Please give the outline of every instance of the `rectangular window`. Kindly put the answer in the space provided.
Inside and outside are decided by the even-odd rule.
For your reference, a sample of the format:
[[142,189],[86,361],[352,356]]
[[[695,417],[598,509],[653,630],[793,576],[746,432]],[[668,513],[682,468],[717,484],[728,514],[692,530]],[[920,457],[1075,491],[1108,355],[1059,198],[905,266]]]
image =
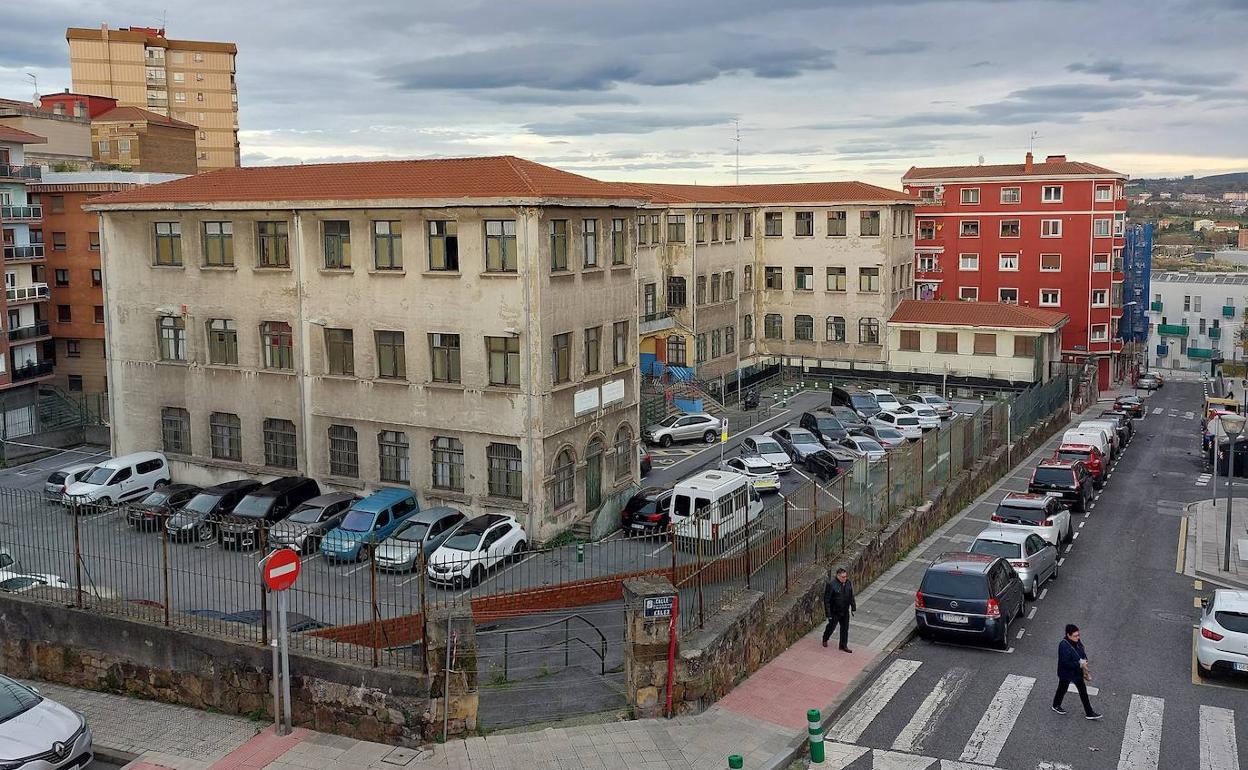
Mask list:
[[158,319],[158,337],[159,359],[166,361],[185,361],[187,357],[185,322],[182,317],[170,316],[163,316]]
[[779,314],[766,314],[764,320],[764,335],[766,339],[782,339],[783,335],[783,317]]
[[754,291],[753,268],[750,264],[743,267],[743,291]]
[[1108,185],[1097,185],[1095,188],[1095,200],[1098,202],[1107,202],[1113,200],[1113,195],[1112,186]]
[[1063,188],[1059,185],[1044,185],[1042,192],[1042,201],[1045,203],[1058,203],[1062,202],[1063,194]]
[[263,429],[265,460],[266,466],[278,468],[297,468],[296,429],[294,423],[289,420],[266,418],[263,423]]
[[518,337],[486,337],[486,344],[490,385],[512,387],[518,387],[520,383],[520,341]]
[[695,243],[706,243],[706,218],[704,214],[696,214],[694,219],[695,221]]
[[52,232],[52,243],[54,251],[67,251],[67,234],[64,232]]
[[54,285],[58,287],[68,287],[70,282],[69,274],[69,270],[65,268],[57,268],[54,272]]
[[583,264],[585,268],[599,267],[597,219],[585,219],[582,224],[583,226]]
[[374,269],[379,270],[403,270],[402,242],[402,224],[398,221],[373,221],[374,250]]
[[794,339],[800,341],[813,341],[814,335],[814,323],[812,315],[798,314],[794,319]]
[[717,303],[721,301],[721,275],[717,273],[711,276],[711,281],[710,285],[711,291],[711,303]]
[[735,229],[734,216],[731,212],[724,214],[724,238],[725,242],[729,242],[735,240]]
[[722,354],[722,338],[720,329],[716,329],[711,332],[710,338],[711,342],[711,359],[719,358]]
[[1043,219],[1041,222],[1041,237],[1061,237],[1062,233],[1062,220],[1058,219]]
[[937,257],[934,255],[921,253],[916,255],[918,267],[916,268],[921,272],[933,272],[937,270]]
[[765,269],[765,288],[769,290],[783,290],[783,267],[766,266]]
[[754,335],[753,318],[752,314],[746,314],[741,317],[741,321],[742,335],[743,339],[753,339]]
[[1110,258],[1109,254],[1093,254],[1093,266],[1092,268],[1094,272],[1108,272],[1110,268]]
[[706,304],[706,276],[698,276],[695,280],[695,302],[699,305]]
[[428,242],[429,256],[429,271],[459,272],[457,222],[450,220],[434,220],[428,222],[429,228]]
[[1111,233],[1111,220],[1107,218],[1096,218],[1094,221],[1094,237],[1110,237]]
[[327,373],[331,375],[348,376],[354,376],[354,362],[353,329],[325,328],[326,364]]
[[880,291],[880,269],[875,267],[865,268],[858,269],[859,281],[858,291],[866,293],[875,293]]
[[979,204],[980,200],[980,188],[961,188],[961,203],[965,205],[970,205]]
[[717,242],[721,239],[719,235],[720,227],[721,215],[717,213],[711,215],[711,231],[710,238],[711,242]]
[[464,454],[462,442],[458,439],[450,437],[435,437],[431,442],[431,456],[432,474],[431,485],[435,488],[457,491],[464,491]]
[[860,236],[880,236],[880,212],[877,210],[865,210],[860,212]]
[[403,380],[406,378],[405,335],[400,331],[375,331],[375,338],[378,378]]
[[88,249],[91,251],[100,251],[101,246],[100,235],[98,231],[92,231],[88,233]]
[[669,214],[667,217],[667,242],[682,243],[686,242],[686,230],[685,215],[679,215]]
[[291,325],[285,322],[267,321],[261,324],[261,337],[264,368],[275,370],[293,370],[293,337]]
[[1192,312],[1201,312],[1202,297],[1201,295],[1194,295],[1193,298]]
[[101,325],[105,323],[105,312],[103,306],[93,306],[94,314],[94,323]]
[[486,272],[517,272],[518,266],[516,244],[516,220],[486,220],[485,225],[485,242]]
[[511,444],[490,443],[487,448],[488,487],[490,496],[517,499],[522,499],[523,467],[521,449]]
[[975,253],[963,253],[959,255],[959,269],[963,271],[979,271],[979,255]]
[[733,271],[726,271],[724,274],[724,299],[730,301],[735,298],[735,280]]
[[841,343],[845,342],[847,338],[847,324],[844,316],[828,316],[825,322],[825,336],[827,341]]
[[650,240],[651,245],[658,245],[661,241],[661,232],[660,217],[658,214],[650,215]]
[[999,288],[998,293],[998,301],[1008,304],[1018,304],[1018,288]]
[[908,330],[904,329],[900,331],[900,337],[899,346],[902,351],[918,352],[920,349],[920,341],[921,333],[917,330]]
[[210,449],[212,458],[233,461],[241,461],[241,421],[236,414],[213,412],[210,416]]
[[461,381],[460,360],[460,339],[458,334],[429,333],[428,337],[430,346],[431,368],[431,378],[433,382],[457,383]]
[[827,214],[827,235],[830,237],[843,237],[847,235],[847,212],[843,211],[829,211]]
[[979,220],[962,220],[960,223],[960,237],[967,238],[978,238],[980,234]]
[[190,416],[187,410],[174,407],[165,407],[161,409],[162,448],[166,453],[181,454],[190,454],[191,450]]
[[814,213],[810,211],[799,211],[795,213],[795,236],[813,236],[813,227]]
[[1001,220],[1000,225],[1000,237],[1005,238],[1016,238],[1020,237],[1021,231],[1021,221],[1017,219],[1011,219],[1007,220]]
[[878,319],[869,317],[860,319],[859,324],[859,342],[863,344],[879,345],[880,324]]
[[1109,340],[1108,328],[1108,324],[1094,324],[1090,326],[1090,340],[1093,342],[1105,342]]
[[630,323],[626,320],[613,323],[613,365],[616,367],[627,365],[630,333]]
[[563,272],[569,269],[568,257],[567,226],[567,220],[550,220],[549,227],[550,268],[551,272]]
[[974,333],[974,355],[984,355],[995,356],[997,348],[997,338],[996,334],[990,333]]
[[723,329],[724,335],[724,350],[725,354],[733,354],[735,351],[735,328],[731,326],[728,326]]
[[626,240],[625,219],[619,218],[612,219],[611,242],[611,255],[612,265],[617,266],[626,264]]
[[76,339],[66,339],[66,356],[72,358],[77,358],[81,357],[81,341]]
[[794,267],[795,290],[802,291],[813,291],[814,287],[813,275],[814,271],[814,267]]
[[934,220],[919,220],[918,238],[921,240],[931,240],[935,238],[935,224]]
[[1097,289],[1091,291],[1091,307],[1108,307],[1109,303],[1108,291],[1104,289]]
[[571,378],[571,333],[565,333],[552,336],[552,382],[556,385],[569,382]]
[[154,224],[155,242],[155,264],[165,266],[182,266],[181,236],[181,225],[177,222],[158,222]]
[[410,483],[410,447],[405,433],[401,431],[383,430],[378,432],[378,448],[380,472],[380,481],[404,484]]
[[208,324],[209,364],[238,366],[238,343],[236,323],[230,319],[211,319]]
[[91,271],[91,287],[98,287],[102,286],[102,269],[98,268],[93,268]]
[[1060,298],[1062,293],[1057,289],[1041,289],[1039,293],[1039,305],[1045,307],[1058,307],[1061,303]]
[[1042,272],[1059,272],[1061,269],[1061,254],[1050,253],[1048,254],[1040,254],[1039,259],[1039,267]]
[[1014,357],[1020,357],[1033,358],[1035,355],[1035,347],[1036,341],[1040,338],[1017,335],[1014,338]]
[[638,245],[647,245],[647,218],[644,214],[638,216],[636,220],[636,237]]
[[65,199],[64,195],[56,195],[54,194],[49,196],[49,205],[52,213],[63,213],[65,210]]
[[764,212],[765,236],[774,237],[779,237],[783,235],[783,216],[782,212]]
[[686,307],[687,299],[686,279],[682,277],[669,277],[667,280],[667,308],[682,308]]
[[324,267],[328,269],[347,269],[351,267],[350,243],[350,221],[344,221],[333,220],[323,222],[323,237]]
[[1113,228],[1113,233],[1114,237],[1122,237],[1124,233],[1125,223],[1125,213],[1117,213],[1114,215]]
[[936,349],[938,353],[958,354],[958,332],[953,332],[938,331],[936,337]]
[[742,239],[753,239],[753,212],[742,212]]
[[1016,204],[1021,202],[1021,187],[1002,187],[1000,191],[1000,202],[1003,204]]
[[963,286],[959,288],[958,300],[967,301],[978,301],[979,292],[978,287],[971,287]]
[[[72,320],[72,310],[70,305],[57,305],[57,321],[60,323],[70,323]],[[10,330],[15,327],[11,326]]]
[[584,345],[583,349],[584,367],[584,374],[595,374],[600,371],[601,361],[601,326],[584,329]]
[[332,425],[328,428],[329,450],[329,461],[330,475],[348,478],[359,478],[358,438],[356,430],[352,426],[338,425]]
[[210,221],[204,223],[204,263],[209,266],[232,267],[234,263],[234,259],[232,239],[233,233],[231,221]]
[[999,256],[999,270],[1004,271],[1017,271],[1019,268],[1019,257],[1017,253],[1001,253]]
[[286,221],[266,221],[257,223],[258,255],[258,267],[290,267],[289,258],[288,226]]

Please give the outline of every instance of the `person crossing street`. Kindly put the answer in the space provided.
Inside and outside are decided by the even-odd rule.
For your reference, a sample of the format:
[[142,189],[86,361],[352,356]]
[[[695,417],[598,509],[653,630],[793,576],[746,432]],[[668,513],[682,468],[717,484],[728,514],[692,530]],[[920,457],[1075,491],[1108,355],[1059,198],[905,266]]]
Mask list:
[[1082,642],[1080,631],[1076,625],[1067,623],[1064,637],[1058,644],[1058,669],[1059,683],[1051,707],[1054,712],[1064,715],[1068,712],[1062,708],[1063,699],[1069,688],[1070,684],[1074,684],[1080,696],[1087,720],[1100,720],[1102,715],[1094,711],[1091,705],[1085,681],[1091,679],[1086,651]]

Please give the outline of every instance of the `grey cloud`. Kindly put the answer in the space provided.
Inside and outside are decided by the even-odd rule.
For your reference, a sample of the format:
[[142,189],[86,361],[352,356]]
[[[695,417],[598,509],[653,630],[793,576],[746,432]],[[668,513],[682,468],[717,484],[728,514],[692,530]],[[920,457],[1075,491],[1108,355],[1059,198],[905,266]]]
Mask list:
[[1236,72],[1222,71],[1191,73],[1178,72],[1169,64],[1141,63],[1126,63],[1120,60],[1099,60],[1091,62],[1076,62],[1067,66],[1067,71],[1086,74],[1103,75],[1110,81],[1135,80],[1193,86],[1209,86],[1228,85],[1237,79]]
[[890,43],[861,49],[863,54],[869,56],[889,56],[921,53],[930,50],[933,46],[932,42],[901,39]]
[[582,136],[602,134],[645,134],[667,129],[723,125],[731,121],[734,116],[724,113],[699,113],[679,112],[661,113],[639,112],[601,112],[597,113],[578,113],[572,117],[560,120],[539,121],[526,124],[524,128],[531,133],[543,136]]
[[493,103],[511,105],[572,106],[581,106],[599,104],[639,104],[639,98],[628,94],[612,91],[597,92],[540,90],[528,88],[510,88],[495,90],[474,90],[469,94],[479,100]]

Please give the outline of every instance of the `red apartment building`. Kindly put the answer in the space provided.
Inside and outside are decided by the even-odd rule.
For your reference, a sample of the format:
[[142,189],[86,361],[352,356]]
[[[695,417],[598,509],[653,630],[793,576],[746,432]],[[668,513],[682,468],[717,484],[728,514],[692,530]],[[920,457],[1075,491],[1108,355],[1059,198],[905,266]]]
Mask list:
[[1065,155],[1053,155],[1037,163],[1029,151],[1021,164],[912,168],[901,178],[905,190],[920,199],[916,209],[916,298],[927,299],[1006,302],[1061,311],[1071,318],[1062,331],[1062,359],[1073,362],[1095,359],[1102,390],[1124,375],[1126,367],[1117,326],[1123,312],[1122,254],[1126,214],[1125,175],[1087,162],[1068,161]]

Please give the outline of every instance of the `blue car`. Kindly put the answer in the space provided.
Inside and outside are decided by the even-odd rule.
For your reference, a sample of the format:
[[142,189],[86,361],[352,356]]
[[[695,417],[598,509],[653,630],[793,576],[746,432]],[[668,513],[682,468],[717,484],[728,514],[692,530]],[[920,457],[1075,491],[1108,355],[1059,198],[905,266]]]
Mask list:
[[363,552],[388,537],[411,516],[421,509],[416,497],[409,489],[385,488],[354,504],[337,527],[329,531],[322,539],[319,550],[326,559],[334,561],[358,561]]

